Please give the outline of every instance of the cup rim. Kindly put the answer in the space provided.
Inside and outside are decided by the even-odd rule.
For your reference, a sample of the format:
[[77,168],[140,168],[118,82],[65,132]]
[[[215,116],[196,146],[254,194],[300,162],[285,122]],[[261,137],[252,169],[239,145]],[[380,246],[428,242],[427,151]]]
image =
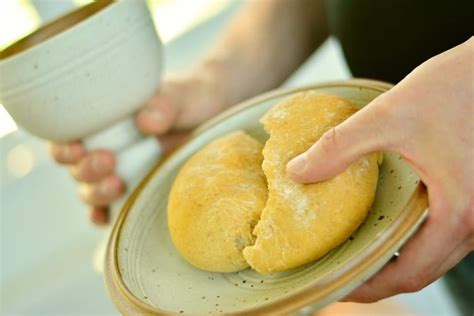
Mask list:
[[[334,293],[356,278],[367,279],[380,269],[416,230],[427,216],[428,197],[425,185],[420,181],[401,212],[387,229],[387,233],[375,240],[362,250],[362,254],[330,276],[324,283],[317,286],[311,285],[307,288],[272,302],[267,303],[248,309],[233,313],[231,315],[249,315],[293,312],[303,307],[319,301],[326,305],[337,299]],[[128,288],[122,278],[118,263],[118,243],[122,228],[130,210],[144,188],[167,161],[173,157],[173,153],[207,130],[231,116],[261,103],[277,97],[281,97],[310,89],[334,87],[362,87],[384,92],[388,90],[394,86],[389,83],[367,79],[352,79],[343,81],[333,81],[326,83],[307,85],[301,87],[276,89],[245,101],[224,112],[205,123],[196,129],[185,142],[168,154],[150,170],[129,197],[121,210],[113,227],[107,246],[104,267],[104,277],[106,288],[113,303],[119,311],[126,314],[163,315],[172,315],[173,313],[146,304],[136,297]],[[360,281],[352,287],[360,286],[363,281]]]
[[28,51],[33,48],[37,47],[51,39],[71,29],[75,26],[87,20],[117,2],[117,0],[97,0],[64,14],[41,26],[29,34],[11,44],[0,51],[0,62],[19,55],[24,52]]

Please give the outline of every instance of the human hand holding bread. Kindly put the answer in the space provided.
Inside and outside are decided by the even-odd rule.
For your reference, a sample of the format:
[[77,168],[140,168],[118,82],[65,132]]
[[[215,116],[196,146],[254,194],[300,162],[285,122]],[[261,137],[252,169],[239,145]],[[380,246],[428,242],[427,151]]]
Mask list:
[[[474,143],[472,127],[473,107],[473,39],[424,63],[392,90],[377,99],[343,123],[326,133],[299,161],[288,166],[289,177],[298,182],[319,182],[333,177],[361,156],[373,151],[384,150],[399,152],[418,174],[429,189],[430,214],[425,224],[402,250],[400,258],[386,266],[380,273],[347,298],[361,302],[370,302],[399,293],[419,290],[443,274],[474,249],[474,231],[473,180]],[[57,160],[67,163],[75,163],[74,172],[82,181],[87,181],[86,200],[99,207],[92,213],[93,217],[103,222],[103,207],[123,191],[123,184],[112,174],[114,159],[109,153],[100,151],[88,156],[78,142],[65,146],[53,146],[53,153]],[[297,49],[292,45],[286,45],[289,49],[302,54],[291,62],[276,60],[269,62],[270,68],[282,64],[286,70],[277,74],[255,66],[258,72],[273,77],[257,89],[250,88],[243,92],[235,93],[238,97],[222,99],[230,103],[277,85],[289,73],[312,51],[315,45]],[[150,105],[173,103],[186,95],[189,103],[200,104],[200,100],[207,102],[216,90],[206,96],[193,95],[194,89],[178,89],[168,94],[167,84],[163,84],[162,94],[151,101]],[[145,131],[157,133],[172,127],[174,123],[160,121],[162,117],[179,117],[173,110],[154,116],[154,111],[145,111],[147,118],[137,119],[138,126]],[[239,83],[262,83],[263,79],[254,74],[250,60],[259,60],[248,55],[244,55],[247,65],[237,64],[233,67],[241,70]],[[293,53],[273,49],[271,45],[259,38],[265,49],[255,43],[252,52],[277,52],[275,56],[289,56]],[[277,28],[268,23],[275,39],[278,35]],[[245,41],[236,37],[233,41],[244,47]],[[230,80],[231,76],[221,76],[219,81]],[[190,107],[191,118],[198,114]],[[100,161],[93,166],[94,156]],[[184,109],[175,102],[176,109]],[[195,116],[201,120],[207,117]],[[209,115],[218,113],[211,111]]]
[[473,129],[474,107],[474,73],[472,68],[474,57],[474,38],[423,63],[391,90],[376,99],[342,124],[330,130],[307,151],[290,162],[287,167],[289,176],[296,181],[304,183],[318,182],[332,178],[361,156],[374,151],[385,150],[399,153],[418,175],[427,187],[429,198],[429,215],[422,227],[400,251],[400,257],[386,266],[383,270],[347,298],[352,301],[363,302],[373,302],[400,293],[412,292],[420,290],[443,275],[474,249],[474,133]]
[[323,183],[303,185],[291,181],[286,174],[285,165],[291,158],[305,150],[329,128],[339,123],[357,110],[350,101],[340,97],[309,92],[297,94],[270,109],[260,121],[270,137],[263,146],[255,139],[243,132],[236,132],[218,138],[193,155],[182,167],[175,180],[169,196],[168,209],[168,222],[171,237],[177,249],[190,263],[201,269],[214,272],[234,272],[250,267],[261,273],[280,272],[306,264],[320,258],[346,240],[364,220],[373,201],[377,184],[378,167],[383,155],[375,153],[362,158],[336,177]]
[[[430,209],[428,218],[422,227],[402,249],[400,257],[386,266],[375,276],[345,299],[358,302],[373,302],[400,293],[418,291],[441,276],[474,249],[474,209],[473,204],[474,152],[474,134],[472,130],[472,118],[474,114],[473,72],[470,66],[474,53],[473,39],[429,60],[416,69],[393,89],[379,97],[342,123],[329,129],[318,141],[305,152],[299,155],[287,165],[288,176],[296,182],[324,184],[333,181],[348,171],[361,156],[382,150],[398,152],[418,174],[428,189]],[[249,265],[261,272],[281,271],[317,259],[314,253],[321,244],[303,242],[317,235],[317,227],[301,234],[306,237],[299,240],[300,244],[292,242],[292,216],[285,216],[285,207],[289,207],[295,216],[298,208],[288,200],[282,205],[271,205],[275,211],[267,229],[262,229],[266,211],[261,213],[260,220],[253,232],[256,237],[242,252]],[[283,227],[284,234],[269,243],[271,250],[253,261],[247,253],[264,238],[268,239]],[[302,129],[300,122],[285,126],[289,119],[279,123],[283,135],[291,135],[291,129]],[[302,244],[305,251],[287,251],[287,246],[296,248]],[[269,176],[268,160],[265,169],[265,148],[263,167],[265,175]],[[273,220],[279,216],[283,219],[280,228]],[[312,201],[312,211],[317,215],[317,201]],[[294,143],[301,142],[301,136],[290,139]],[[270,190],[275,179],[267,178]],[[293,260],[299,263],[293,265],[284,264]],[[299,254],[308,261],[298,261]],[[333,231],[332,238],[337,239],[337,231]],[[285,115],[277,113],[272,116],[277,118]],[[306,217],[307,225],[312,218]],[[173,213],[173,204],[168,211]],[[308,113],[309,118],[316,113]],[[291,152],[291,144],[286,149]],[[270,193],[267,205],[272,198]],[[278,266],[282,262],[284,267]],[[271,168],[276,169],[278,164]]]

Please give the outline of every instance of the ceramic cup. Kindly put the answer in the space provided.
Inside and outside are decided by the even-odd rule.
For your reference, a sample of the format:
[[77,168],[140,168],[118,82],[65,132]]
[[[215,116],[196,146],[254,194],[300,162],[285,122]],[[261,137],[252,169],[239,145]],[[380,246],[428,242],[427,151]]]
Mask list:
[[130,185],[142,176],[157,159],[161,149],[155,139],[145,137],[136,130],[133,115],[158,89],[162,67],[162,46],[144,0],[100,0],[80,8],[46,25],[2,51],[0,55],[0,92],[3,105],[18,124],[33,134],[45,139],[61,142],[81,139],[88,149],[106,148],[116,152],[118,161],[116,173]]
[[380,168],[376,197],[366,220],[348,240],[319,260],[285,272],[269,274],[260,274],[250,269],[234,273],[212,273],[197,269],[183,259],[173,245],[167,226],[167,198],[174,180],[181,166],[197,151],[214,139],[236,130],[243,130],[263,142],[268,138],[259,119],[272,107],[291,95],[303,91],[312,91],[338,95],[349,99],[358,107],[362,107],[391,87],[387,84],[365,80],[352,80],[343,82],[326,83],[293,89],[274,91],[243,103],[216,117],[198,129],[187,142],[153,169],[132,194],[122,210],[115,225],[108,245],[105,272],[106,285],[113,302],[123,315],[168,315],[180,313],[202,315],[222,313],[236,315],[285,315],[298,311],[297,315],[307,314],[343,297],[376,273],[417,229],[426,215],[427,199],[426,190],[420,180],[399,155],[392,153],[384,153],[384,160]]

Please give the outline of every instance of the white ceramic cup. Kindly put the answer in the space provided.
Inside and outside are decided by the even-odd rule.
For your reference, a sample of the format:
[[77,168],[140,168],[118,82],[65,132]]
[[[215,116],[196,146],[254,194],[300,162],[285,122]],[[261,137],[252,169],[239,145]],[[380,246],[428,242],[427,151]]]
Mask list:
[[103,148],[116,152],[118,161],[116,172],[132,188],[156,161],[160,153],[159,143],[151,137],[145,137],[138,132],[134,123],[134,113],[147,102],[158,89],[162,67],[162,46],[144,0],[100,0],[85,6],[45,25],[35,32],[2,51],[0,55],[0,93],[3,105],[18,124],[36,136],[59,142],[82,140],[88,150]]

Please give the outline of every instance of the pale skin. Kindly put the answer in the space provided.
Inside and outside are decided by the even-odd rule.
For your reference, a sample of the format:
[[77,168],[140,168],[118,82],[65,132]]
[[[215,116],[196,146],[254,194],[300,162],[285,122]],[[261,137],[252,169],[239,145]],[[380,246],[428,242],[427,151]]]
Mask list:
[[323,181],[332,177],[346,168],[348,164],[365,154],[381,150],[396,152],[413,168],[427,187],[429,199],[429,215],[423,226],[401,250],[397,260],[385,266],[383,270],[346,299],[361,302],[371,302],[400,293],[418,291],[444,274],[474,249],[474,37],[470,40],[427,61],[418,67],[391,90],[376,99],[343,123],[330,130],[306,152],[292,160],[287,166],[288,174],[293,180],[304,183]]
[[[159,91],[137,115],[136,122],[138,129],[145,133],[157,136],[165,150],[170,149],[183,138],[187,131],[221,111],[247,98],[279,86],[328,36],[328,31],[323,1],[304,0],[288,1],[255,1],[247,3],[224,31],[219,39],[206,56],[195,67],[187,73],[165,79]],[[51,152],[56,161],[69,166],[72,175],[80,184],[79,193],[82,200],[91,206],[90,217],[94,223],[104,224],[107,220],[106,206],[120,196],[124,190],[123,181],[113,174],[115,159],[112,153],[101,150],[88,153],[78,141],[67,144],[52,144]]]
[[[287,165],[288,175],[295,181],[306,183],[322,181],[331,178],[360,156],[373,151],[384,150],[400,153],[417,173],[428,188],[429,202],[429,215],[424,225],[402,249],[400,257],[345,299],[358,302],[372,302],[400,293],[417,291],[440,277],[474,249],[474,80],[474,38],[423,63],[393,89],[379,97],[349,119],[327,133],[305,153],[296,158]],[[296,1],[251,1],[230,24],[214,47],[195,69],[184,75],[166,80],[161,89],[137,115],[137,127],[145,133],[157,135],[165,149],[172,148],[186,132],[205,120],[241,100],[278,86],[324,41],[328,34],[322,2],[300,0]],[[107,217],[105,206],[117,198],[124,190],[124,183],[113,173],[115,162],[114,154],[102,150],[87,152],[78,141],[67,144],[52,144],[51,151],[57,161],[69,166],[74,177],[80,182],[80,194],[84,201],[92,206],[91,219],[98,224],[106,223]]]

